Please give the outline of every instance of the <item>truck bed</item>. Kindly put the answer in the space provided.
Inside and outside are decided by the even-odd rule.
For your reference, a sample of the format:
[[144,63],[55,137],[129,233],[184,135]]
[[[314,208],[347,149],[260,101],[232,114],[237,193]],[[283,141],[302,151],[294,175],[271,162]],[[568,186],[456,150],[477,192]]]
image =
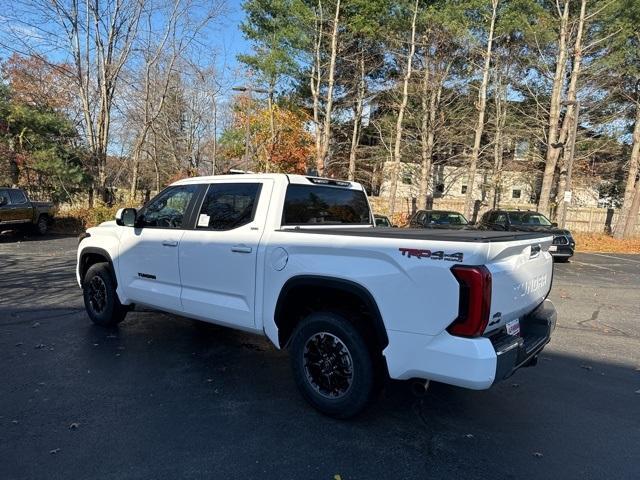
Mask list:
[[382,227],[369,228],[363,227],[334,228],[330,227],[313,228],[305,227],[298,227],[291,229],[283,229],[282,231],[297,233],[306,233],[330,235],[341,235],[380,238],[392,238],[422,240],[480,243],[489,243],[514,241],[548,237],[552,235],[544,233],[500,231],[470,230],[455,230],[417,229]]

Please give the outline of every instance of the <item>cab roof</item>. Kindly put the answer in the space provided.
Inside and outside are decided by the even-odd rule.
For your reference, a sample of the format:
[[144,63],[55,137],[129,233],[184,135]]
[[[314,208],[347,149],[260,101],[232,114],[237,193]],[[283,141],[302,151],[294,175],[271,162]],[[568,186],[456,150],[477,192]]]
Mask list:
[[285,180],[291,184],[329,186],[347,188],[357,190],[364,190],[360,183],[345,180],[295,174],[273,173],[247,173],[240,172],[226,175],[201,176],[186,178],[175,182],[171,185],[182,185],[208,183],[216,181],[243,180],[258,180],[271,179],[275,181],[281,181]]

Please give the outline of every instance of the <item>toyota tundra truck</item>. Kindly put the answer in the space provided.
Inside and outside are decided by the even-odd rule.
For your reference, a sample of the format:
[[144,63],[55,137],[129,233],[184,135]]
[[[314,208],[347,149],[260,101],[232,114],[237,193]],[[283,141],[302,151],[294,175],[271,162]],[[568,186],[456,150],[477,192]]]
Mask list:
[[100,326],[116,326],[135,305],[264,335],[279,349],[288,349],[294,380],[303,396],[318,410],[330,416],[348,418],[364,410],[381,387],[383,378],[432,380],[471,389],[487,389],[521,367],[534,365],[555,326],[557,312],[547,297],[552,283],[551,235],[529,232],[374,228],[374,219],[363,187],[355,182],[287,174],[247,174],[190,178],[172,184],[140,209],[121,209],[114,220],[89,229],[81,236],[77,254],[77,276],[89,318]]

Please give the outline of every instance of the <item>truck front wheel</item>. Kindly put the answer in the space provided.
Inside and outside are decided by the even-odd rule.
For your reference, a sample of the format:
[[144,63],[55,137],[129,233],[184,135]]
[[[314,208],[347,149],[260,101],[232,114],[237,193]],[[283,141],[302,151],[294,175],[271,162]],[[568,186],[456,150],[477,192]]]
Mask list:
[[88,270],[83,281],[83,294],[85,307],[88,315],[94,324],[102,326],[115,326],[123,320],[127,312],[127,308],[120,303],[116,291],[115,283],[108,264],[106,263],[98,263],[91,266]]
[[321,412],[327,415],[338,418],[349,418],[364,410],[373,397],[377,385],[375,367],[371,352],[365,339],[354,325],[341,315],[333,312],[314,312],[300,322],[293,334],[290,346],[291,362],[295,382],[305,399]]

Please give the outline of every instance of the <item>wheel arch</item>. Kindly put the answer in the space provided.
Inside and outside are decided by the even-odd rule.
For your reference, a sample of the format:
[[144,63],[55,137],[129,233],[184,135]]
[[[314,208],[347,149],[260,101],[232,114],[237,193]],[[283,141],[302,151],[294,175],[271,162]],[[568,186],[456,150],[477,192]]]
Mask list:
[[117,287],[118,283],[111,255],[104,249],[96,247],[85,247],[82,251],[79,261],[79,274],[80,280],[82,283],[87,272],[91,266],[97,263],[108,263],[108,265],[116,286]]
[[[378,306],[373,296],[366,287],[350,280],[332,277],[311,275],[301,275],[290,278],[283,286],[279,294],[274,313],[274,322],[278,329],[278,341],[280,347],[285,347],[289,342],[294,329],[301,319],[300,316],[305,312],[317,311],[322,304],[341,309],[346,307],[363,309],[363,313],[366,313],[365,324],[372,326],[373,337],[380,351],[384,350],[389,342],[383,319]],[[350,301],[348,305],[344,304],[345,300]]]

